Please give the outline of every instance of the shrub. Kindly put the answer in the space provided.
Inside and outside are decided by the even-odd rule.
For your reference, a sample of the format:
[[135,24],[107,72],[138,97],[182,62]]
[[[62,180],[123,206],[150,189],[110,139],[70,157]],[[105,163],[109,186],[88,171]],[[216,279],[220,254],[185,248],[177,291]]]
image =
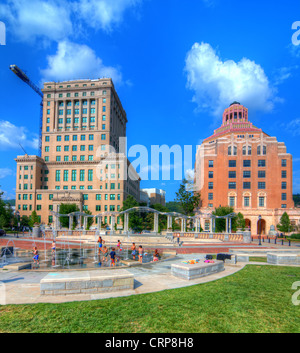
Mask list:
[[291,237],[291,239],[295,239],[300,240],[300,234],[292,234]]

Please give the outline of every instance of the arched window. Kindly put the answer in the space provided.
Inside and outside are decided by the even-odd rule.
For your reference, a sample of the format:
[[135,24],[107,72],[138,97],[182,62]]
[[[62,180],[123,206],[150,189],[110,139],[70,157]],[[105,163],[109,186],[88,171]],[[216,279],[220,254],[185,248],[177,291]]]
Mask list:
[[234,146],[233,151],[234,151],[233,154],[235,157],[237,154],[237,146]]
[[249,156],[252,155],[252,147],[250,146],[248,146],[248,154]]
[[267,153],[267,147],[265,146],[263,146],[263,155],[266,155]]
[[232,154],[232,148],[230,145],[228,148],[228,155],[231,156]]
[[243,155],[246,155],[246,146],[243,146]]
[[261,155],[261,147],[260,144],[257,148],[257,155]]

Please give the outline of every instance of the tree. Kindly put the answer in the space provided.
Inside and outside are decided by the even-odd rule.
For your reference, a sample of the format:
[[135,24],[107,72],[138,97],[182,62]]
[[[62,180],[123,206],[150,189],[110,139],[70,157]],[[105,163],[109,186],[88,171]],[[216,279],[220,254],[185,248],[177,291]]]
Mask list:
[[[93,224],[94,223],[94,219],[92,217],[88,217],[87,220],[87,229],[85,230],[89,230],[90,228]],[[92,212],[88,210],[83,212],[88,215],[92,215]]]
[[245,231],[246,223],[244,217],[242,213],[238,213],[235,224],[236,227],[237,228],[233,230],[242,229],[240,230]]
[[[129,214],[129,228],[139,231],[143,230],[143,219],[137,211],[131,211]],[[123,201],[123,206],[121,211],[124,211],[135,207],[139,207],[139,203],[135,200],[133,196],[129,195],[126,200]],[[124,215],[120,216],[124,225]]]
[[194,216],[195,212],[195,210],[199,207],[201,199],[200,198],[200,194],[198,193],[192,192],[187,190],[189,183],[186,179],[184,179],[181,184],[177,193],[176,191],[176,197],[175,201],[178,202],[183,211],[184,214],[188,216]]
[[[223,217],[233,213],[234,211],[235,210],[231,207],[227,206],[224,207],[220,206],[220,207],[215,209],[215,210],[212,214],[219,217]],[[216,221],[216,232],[219,233],[226,231],[226,219],[224,218],[217,218]],[[235,218],[232,218],[232,230],[236,231],[237,227],[237,217],[233,217]]]
[[285,212],[282,216],[280,220],[280,222],[277,226],[277,228],[280,232],[287,233],[291,232],[293,228],[292,227],[290,220],[290,219],[287,213]]
[[[61,204],[59,209],[59,213],[63,215],[69,215],[70,213],[79,212],[79,209],[77,205],[75,204]],[[69,228],[69,217],[60,217],[60,221],[62,228]],[[74,225],[73,223],[73,227],[74,229]],[[75,223],[75,220],[74,221]]]
[[34,210],[29,218],[30,221],[29,222],[30,227],[32,227],[36,224],[39,224],[39,218],[35,210]]

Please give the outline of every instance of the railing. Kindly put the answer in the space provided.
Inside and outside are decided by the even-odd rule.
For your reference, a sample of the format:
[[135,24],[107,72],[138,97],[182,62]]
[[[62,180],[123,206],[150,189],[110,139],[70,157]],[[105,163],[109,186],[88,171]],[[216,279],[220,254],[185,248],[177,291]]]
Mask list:
[[243,242],[244,236],[243,238],[243,234],[235,233],[202,233],[186,232],[180,233],[182,232],[176,232],[178,233],[173,233],[174,237],[188,238],[203,239],[215,239],[225,241],[232,241]]

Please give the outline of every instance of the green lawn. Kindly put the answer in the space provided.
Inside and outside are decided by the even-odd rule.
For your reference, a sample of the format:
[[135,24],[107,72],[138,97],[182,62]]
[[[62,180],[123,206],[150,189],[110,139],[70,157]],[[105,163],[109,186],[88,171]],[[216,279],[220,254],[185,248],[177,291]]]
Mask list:
[[92,332],[125,333],[134,332],[165,333],[230,332],[300,332],[300,306],[294,306],[291,301],[293,292],[292,287],[293,282],[300,280],[300,268],[248,265],[241,271],[233,275],[214,282],[183,288],[161,292],[128,297],[86,302],[79,302],[63,304],[47,304],[25,305],[0,307],[0,332]]

